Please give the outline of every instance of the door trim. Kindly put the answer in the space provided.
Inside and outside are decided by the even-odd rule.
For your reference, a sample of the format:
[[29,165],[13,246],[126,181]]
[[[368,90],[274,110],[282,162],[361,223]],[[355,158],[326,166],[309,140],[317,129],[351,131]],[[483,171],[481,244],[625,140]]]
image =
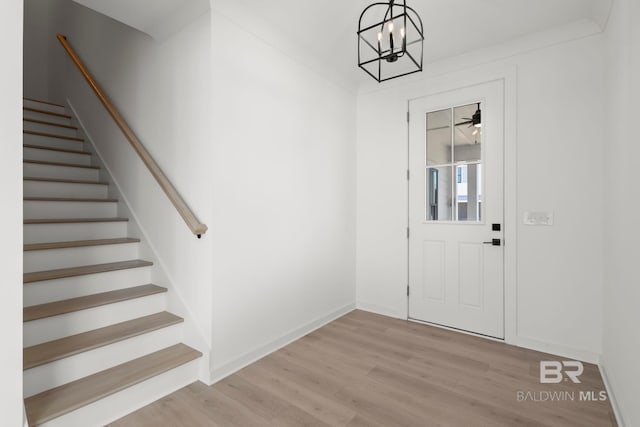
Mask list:
[[[504,315],[504,340],[498,340],[509,344],[518,345],[517,306],[517,228],[518,224],[517,189],[517,69],[516,65],[491,64],[485,66],[457,72],[425,80],[424,85],[433,89],[406,99],[406,112],[410,112],[410,102],[417,99],[500,80],[504,81],[504,146],[503,150],[504,162],[503,178],[504,194],[504,266],[504,299],[503,303]],[[409,295],[407,295],[405,318],[410,321],[431,325],[494,340],[494,338],[483,335],[409,318]],[[406,145],[407,150],[406,167],[408,171],[410,163],[410,135],[409,120],[406,122]],[[406,182],[406,223],[409,228],[409,180]],[[407,256],[406,275],[406,286],[409,287],[409,256]],[[407,255],[409,252],[409,238],[406,242]]]

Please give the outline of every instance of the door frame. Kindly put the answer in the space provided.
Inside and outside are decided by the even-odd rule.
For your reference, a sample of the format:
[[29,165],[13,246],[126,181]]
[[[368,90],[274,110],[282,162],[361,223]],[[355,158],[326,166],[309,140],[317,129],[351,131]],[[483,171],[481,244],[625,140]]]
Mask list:
[[[504,145],[503,149],[504,223],[503,243],[504,247],[504,341],[482,335],[437,325],[432,325],[489,339],[517,345],[517,229],[518,225],[517,194],[517,69],[516,65],[491,64],[423,80],[426,91],[406,99],[407,118],[409,118],[410,102],[418,99],[495,81],[502,80],[504,84]],[[409,119],[406,125],[407,152],[406,166],[409,171],[410,139]],[[407,179],[406,194],[406,216],[407,230],[409,227],[409,183]],[[410,322],[427,323],[409,318],[409,296],[407,292],[405,318]],[[409,289],[409,256],[407,256],[406,275],[407,289]],[[409,238],[407,238],[406,247],[409,255]]]

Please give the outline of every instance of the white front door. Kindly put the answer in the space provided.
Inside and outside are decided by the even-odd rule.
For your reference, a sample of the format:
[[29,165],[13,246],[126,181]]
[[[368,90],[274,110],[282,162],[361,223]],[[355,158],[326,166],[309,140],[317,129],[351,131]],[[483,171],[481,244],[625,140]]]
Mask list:
[[503,263],[503,206],[504,82],[500,80],[410,101],[409,169],[409,318],[499,338],[504,338]]

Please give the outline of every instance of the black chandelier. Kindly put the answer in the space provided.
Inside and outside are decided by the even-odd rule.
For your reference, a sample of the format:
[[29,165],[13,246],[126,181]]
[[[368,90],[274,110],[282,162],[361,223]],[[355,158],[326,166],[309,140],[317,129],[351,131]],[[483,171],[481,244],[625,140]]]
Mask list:
[[358,65],[366,72],[377,81],[381,82],[422,71],[423,65],[423,52],[424,36],[422,20],[414,9],[406,5],[406,0],[397,3],[393,0],[387,2],[380,2],[374,3],[365,8],[360,17],[358,31]]

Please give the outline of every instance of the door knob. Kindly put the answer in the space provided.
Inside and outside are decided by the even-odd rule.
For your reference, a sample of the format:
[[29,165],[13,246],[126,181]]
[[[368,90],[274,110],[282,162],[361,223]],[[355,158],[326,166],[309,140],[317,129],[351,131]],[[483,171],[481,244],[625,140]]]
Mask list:
[[495,238],[490,241],[483,242],[483,244],[486,244],[494,246],[501,246],[501,239],[500,239]]

